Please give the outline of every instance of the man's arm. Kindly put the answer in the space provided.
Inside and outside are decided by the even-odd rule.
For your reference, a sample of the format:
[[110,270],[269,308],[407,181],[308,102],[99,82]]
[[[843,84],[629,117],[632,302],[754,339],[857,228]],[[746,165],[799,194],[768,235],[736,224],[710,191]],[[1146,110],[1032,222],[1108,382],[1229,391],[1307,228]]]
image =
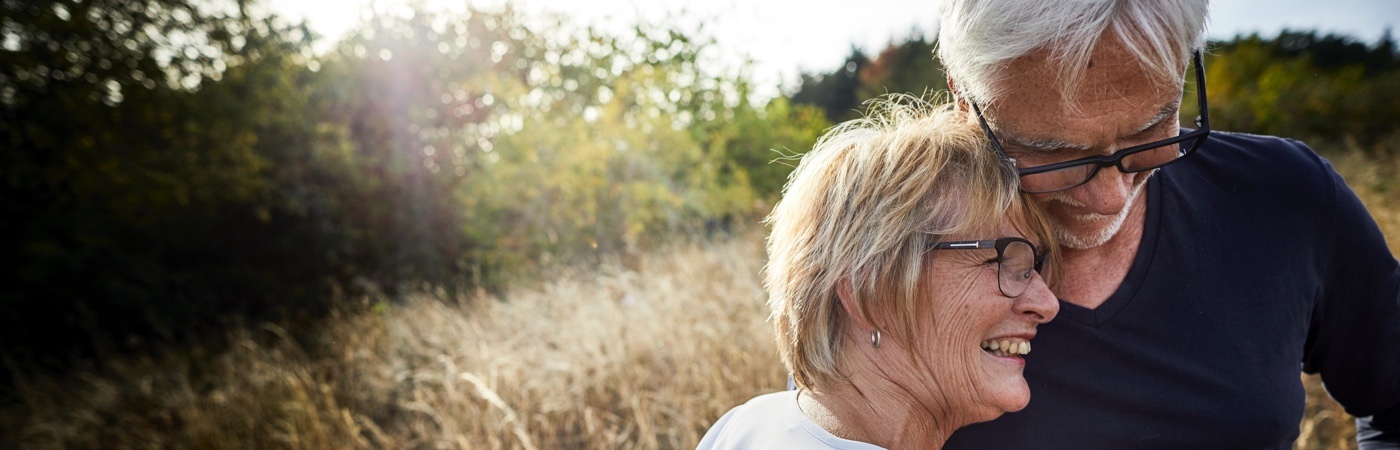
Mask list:
[[1320,373],[1329,393],[1351,414],[1357,416],[1357,437],[1361,449],[1400,449],[1400,266],[1392,255],[1379,228],[1355,194],[1328,165],[1335,191],[1331,235],[1331,248],[1326,253],[1326,284],[1315,308],[1304,357],[1304,371]]

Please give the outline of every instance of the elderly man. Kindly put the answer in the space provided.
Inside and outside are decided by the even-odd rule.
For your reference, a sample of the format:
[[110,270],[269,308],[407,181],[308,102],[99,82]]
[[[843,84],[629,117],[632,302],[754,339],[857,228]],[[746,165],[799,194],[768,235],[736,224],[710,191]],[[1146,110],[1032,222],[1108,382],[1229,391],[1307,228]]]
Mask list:
[[[948,0],[942,5],[938,52],[959,103],[977,115],[993,145],[1019,167],[1023,189],[1044,207],[1062,247],[1061,276],[1050,284],[1061,303],[1060,320],[1043,325],[1025,373],[1034,396],[1026,410],[956,432],[946,448],[984,449],[1047,448],[1292,448],[1305,403],[1299,370],[1320,373],[1329,392],[1356,417],[1361,448],[1400,448],[1400,270],[1368,212],[1327,162],[1297,140],[1210,131],[1201,58],[1207,2],[1176,0]],[[1180,129],[1177,120],[1187,79],[1193,79],[1186,115],[1200,115],[1195,128]]]

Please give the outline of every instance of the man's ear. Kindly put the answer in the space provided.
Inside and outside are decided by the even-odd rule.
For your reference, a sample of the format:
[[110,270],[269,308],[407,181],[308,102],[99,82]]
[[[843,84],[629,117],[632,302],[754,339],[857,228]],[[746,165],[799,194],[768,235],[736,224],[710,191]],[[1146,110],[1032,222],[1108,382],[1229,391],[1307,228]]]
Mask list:
[[954,79],[945,73],[945,78],[948,89],[952,96],[955,106],[959,112],[965,113],[971,111],[969,104],[960,92]]

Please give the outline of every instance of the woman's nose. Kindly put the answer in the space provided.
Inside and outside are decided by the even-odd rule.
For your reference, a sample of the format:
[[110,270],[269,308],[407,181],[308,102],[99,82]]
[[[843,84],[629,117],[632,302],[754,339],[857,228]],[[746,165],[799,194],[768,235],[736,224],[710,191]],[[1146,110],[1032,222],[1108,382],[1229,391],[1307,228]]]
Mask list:
[[1035,323],[1044,323],[1050,321],[1057,315],[1059,308],[1059,302],[1057,298],[1048,287],[1041,276],[1037,274],[1033,278],[1026,291],[1019,296],[1014,306],[1019,314],[1026,316]]

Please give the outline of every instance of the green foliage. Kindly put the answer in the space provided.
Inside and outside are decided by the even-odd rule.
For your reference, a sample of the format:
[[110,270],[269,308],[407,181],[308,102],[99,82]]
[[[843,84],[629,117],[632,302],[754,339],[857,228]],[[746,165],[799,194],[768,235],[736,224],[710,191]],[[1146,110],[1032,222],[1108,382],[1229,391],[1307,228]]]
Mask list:
[[1317,36],[1314,32],[1284,32],[1272,40],[1253,35],[1213,44],[1207,67],[1208,89],[1213,125],[1218,128],[1331,142],[1349,140],[1363,148],[1382,153],[1390,153],[1400,136],[1395,126],[1400,116],[1400,56],[1388,34],[1376,45],[1370,46],[1336,35]]
[[314,316],[331,305],[372,289],[394,294],[433,285],[445,289],[498,286],[504,279],[562,262],[594,261],[601,255],[640,251],[685,231],[711,230],[756,217],[777,194],[790,166],[769,163],[780,154],[808,150],[828,123],[816,108],[752,101],[745,77],[704,71],[715,65],[704,50],[713,43],[675,31],[641,27],[621,37],[571,27],[557,18],[523,16],[508,8],[453,15],[421,11],[378,14],[323,56],[312,54],[313,37],[304,28],[250,13],[247,3],[188,3],[182,0],[0,2],[4,13],[0,28],[0,143],[0,214],[20,219],[0,223],[0,264],[21,269],[0,274],[0,327],[10,356],[61,363],[71,351],[102,353],[144,340],[182,340],[235,317]]
[[589,30],[570,30],[563,22],[524,18],[509,10],[494,12],[471,10],[464,19],[421,12],[405,17],[382,17],[345,40],[325,63],[338,103],[330,109],[351,129],[350,140],[372,174],[371,208],[358,215],[379,239],[357,247],[385,255],[396,274],[375,280],[386,287],[394,280],[423,280],[451,285],[494,284],[503,276],[532,271],[542,264],[638,250],[676,233],[756,212],[757,199],[777,193],[770,180],[753,180],[750,169],[781,180],[787,173],[749,156],[784,146],[809,148],[826,122],[792,115],[786,107],[751,104],[745,80],[704,74],[703,43],[677,32],[639,28],[627,36],[608,36]]
[[296,212],[293,197],[278,188],[278,163],[333,149],[336,143],[299,122],[311,108],[301,89],[311,78],[296,61],[308,38],[303,31],[233,13],[210,12],[191,2],[49,1],[5,2],[0,70],[0,214],[10,218],[0,228],[0,265],[19,269],[0,273],[0,306],[7,349],[22,358],[61,357],[76,340],[93,351],[128,333],[170,339],[224,311],[244,310],[256,313],[274,308],[266,294],[277,291],[292,300],[317,295],[328,272],[319,256],[298,262],[287,258],[321,250],[322,235],[304,224],[308,214]]
[[[721,163],[722,179],[730,180],[729,184],[736,187],[749,186],[758,201],[773,200],[780,194],[789,174],[795,165],[795,161],[781,159],[806,153],[831,124],[826,118],[826,112],[810,105],[796,104],[779,97],[761,108],[749,107],[735,109],[733,118],[704,129],[704,135],[709,144],[712,160]],[[733,201],[741,199],[739,195],[720,195],[721,199]],[[741,212],[746,206],[738,203],[732,208]],[[755,210],[766,211],[767,206],[757,206]]]
[[792,103],[799,104],[812,105],[825,111],[827,119],[834,123],[853,118],[858,112],[858,108],[863,99],[858,93],[862,86],[859,75],[864,67],[870,64],[870,60],[861,50],[853,48],[842,66],[829,73],[810,74],[804,73],[801,77],[801,83],[795,92],[791,94]]
[[889,93],[905,93],[917,96],[922,96],[927,93],[947,90],[946,77],[934,53],[935,44],[933,40],[915,35],[899,45],[890,44],[883,50],[867,65],[861,68],[860,73],[861,87],[857,93],[862,102]]
[[811,105],[826,111],[828,120],[837,122],[860,117],[862,104],[881,95],[901,93],[917,96],[926,96],[947,90],[946,76],[934,53],[935,41],[916,34],[899,43],[890,43],[872,59],[858,49],[853,49],[843,65],[832,72],[815,74],[804,74],[797,89],[791,96],[793,103]]

